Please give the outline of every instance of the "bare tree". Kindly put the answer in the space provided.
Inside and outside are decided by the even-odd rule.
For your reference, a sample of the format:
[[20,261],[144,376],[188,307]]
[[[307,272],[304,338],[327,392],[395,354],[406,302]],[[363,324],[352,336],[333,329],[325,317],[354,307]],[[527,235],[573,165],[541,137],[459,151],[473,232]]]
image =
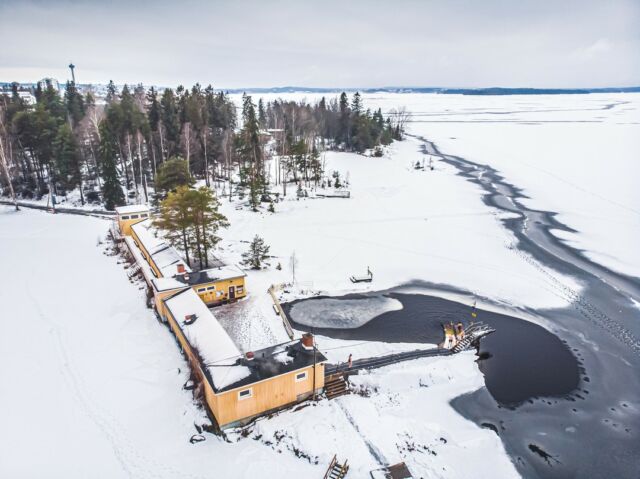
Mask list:
[[[15,210],[19,210],[17,200],[13,186],[11,177],[9,172],[9,168],[7,158],[8,155],[5,149],[5,142],[3,139],[4,134],[0,131],[0,159],[6,178],[10,192],[12,198],[15,206]],[[4,131],[4,124],[3,129]]]
[[14,203],[16,211],[19,210],[17,200],[10,173],[10,164],[13,165],[10,143],[9,133],[5,125],[5,112],[3,108],[0,108],[0,159],[12,199]]
[[399,128],[400,132],[404,132],[406,123],[407,123],[411,115],[405,106],[402,106],[396,109],[392,109],[389,113],[392,120],[393,126]]

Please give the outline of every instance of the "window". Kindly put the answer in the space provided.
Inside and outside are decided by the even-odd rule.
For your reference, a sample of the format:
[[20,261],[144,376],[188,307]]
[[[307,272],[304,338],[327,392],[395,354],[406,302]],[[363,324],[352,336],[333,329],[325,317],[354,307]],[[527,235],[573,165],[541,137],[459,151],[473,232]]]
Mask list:
[[300,382],[306,380],[307,378],[307,371],[296,374],[295,379],[296,382]]
[[133,215],[130,215],[130,219],[138,219],[139,215],[135,214],[131,214]]
[[140,214],[140,218],[147,218],[148,216],[148,214],[146,213],[142,213],[144,214]]
[[243,287],[241,286],[237,286],[237,292],[238,294],[243,293]]
[[130,217],[127,215],[123,215],[125,216],[121,216],[121,220],[128,220]]
[[206,290],[206,288],[200,288],[196,290],[198,291],[196,292],[200,293],[204,293]]
[[252,397],[252,388],[250,388],[238,392],[238,399],[240,400],[247,399]]
[[207,291],[213,291],[215,290],[215,286],[209,286],[211,287],[207,287]]

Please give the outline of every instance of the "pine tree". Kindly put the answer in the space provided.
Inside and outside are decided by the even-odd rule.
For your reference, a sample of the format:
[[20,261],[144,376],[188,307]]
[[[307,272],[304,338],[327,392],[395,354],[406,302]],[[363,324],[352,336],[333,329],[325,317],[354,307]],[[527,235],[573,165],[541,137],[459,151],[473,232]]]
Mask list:
[[266,113],[264,105],[262,98],[260,98],[258,104],[258,118],[259,126],[262,130],[267,128],[267,124]]
[[80,165],[78,148],[70,126],[66,122],[59,127],[54,143],[55,166],[56,168],[58,181],[66,192],[72,189],[80,182]]
[[339,103],[339,121],[337,139],[338,143],[345,143],[349,149],[350,147],[350,113],[348,101],[348,98],[345,92],[342,92],[340,96]]
[[74,127],[81,121],[85,114],[85,106],[83,97],[78,91],[75,85],[75,83],[68,81],[65,90],[64,99],[67,111]]
[[362,106],[361,95],[357,92],[356,92],[353,97],[352,103],[351,106],[352,113],[356,116],[360,116],[362,113]]
[[200,268],[209,267],[209,251],[215,247],[220,240],[217,233],[220,228],[228,226],[227,218],[218,211],[219,203],[211,190],[205,187],[198,189],[191,189],[187,186],[181,186],[169,194],[166,199],[161,202],[160,215],[154,222],[157,227],[165,231],[170,242],[184,251],[188,263],[192,266],[190,258],[197,258]]
[[178,153],[177,149],[180,141],[180,121],[178,109],[174,92],[170,89],[165,89],[161,98],[161,114],[162,126],[165,133],[165,155],[168,157],[172,156]]
[[196,236],[198,243],[202,246],[197,248],[201,267],[204,263],[205,268],[209,266],[209,251],[216,247],[221,238],[217,234],[218,230],[224,227],[228,227],[229,223],[226,217],[218,211],[219,203],[212,191],[206,187],[202,187],[197,190],[191,190],[191,202],[195,226],[197,232]]
[[121,185],[118,179],[118,174],[116,164],[117,141],[113,134],[109,128],[107,122],[103,122],[100,126],[100,152],[103,182],[102,189],[105,206],[106,210],[113,210],[116,206],[120,206],[124,204],[125,200]]
[[188,186],[180,186],[174,192],[170,192],[166,199],[161,202],[160,209],[160,214],[154,221],[154,225],[167,233],[167,239],[173,244],[181,248],[184,252],[187,263],[191,266],[191,262],[189,253],[191,244],[193,240],[194,217],[191,210],[190,197],[190,190]]
[[268,252],[269,254],[270,247],[265,244],[264,239],[256,235],[250,244],[248,251],[242,254],[243,260],[241,264],[252,269],[258,270],[262,268],[264,263],[269,257]]
[[111,80],[110,80],[108,85],[107,86],[107,93],[105,99],[108,105],[114,102],[118,99],[118,95],[116,87],[113,81]]
[[266,193],[266,188],[267,184],[264,172],[263,154],[260,142],[258,120],[256,116],[255,107],[250,96],[243,94],[243,128],[241,134],[241,154],[244,161],[250,165],[249,185],[250,189],[250,204],[253,210],[257,212],[257,207],[260,202],[260,196]]
[[155,181],[156,189],[159,191],[167,193],[175,190],[181,186],[188,186],[192,185],[194,180],[189,173],[189,169],[186,160],[178,156],[173,156],[163,163],[158,170]]

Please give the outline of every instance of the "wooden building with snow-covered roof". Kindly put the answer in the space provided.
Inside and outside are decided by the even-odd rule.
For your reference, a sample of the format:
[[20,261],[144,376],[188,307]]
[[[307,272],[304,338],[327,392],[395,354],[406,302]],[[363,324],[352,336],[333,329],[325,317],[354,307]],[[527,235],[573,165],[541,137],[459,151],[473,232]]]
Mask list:
[[133,272],[141,271],[153,294],[154,306],[159,317],[168,324],[190,364],[197,387],[197,393],[220,428],[225,428],[243,424],[258,416],[302,401],[324,388],[324,365],[326,358],[316,349],[312,335],[305,335],[301,341],[294,341],[243,354],[220,324],[207,305],[236,300],[246,295],[244,272],[234,265],[222,265],[200,271],[192,271],[174,247],[156,234],[147,210],[124,207],[118,211],[118,224],[125,243],[136,262]]
[[130,229],[132,225],[150,218],[150,208],[146,205],[125,205],[127,206],[115,207],[116,215],[116,219],[120,233],[124,236],[130,235],[131,233]]
[[[156,236],[151,219],[147,219],[129,226],[130,237],[125,236],[125,241],[131,250],[131,241],[138,248],[152,274],[149,278],[145,275],[148,284],[156,292],[190,286],[208,306],[235,301],[246,296],[245,278],[246,274],[235,265],[223,265],[194,272],[186,263],[179,252],[161,237]],[[154,278],[174,279],[174,282],[165,281],[153,282]],[[168,287],[170,282],[174,287]]]
[[163,319],[167,321],[189,362],[202,399],[221,429],[244,424],[256,417],[302,401],[323,390],[324,384],[324,365],[326,358],[315,348],[312,335],[307,335],[300,341],[294,341],[247,353],[243,355],[211,312],[192,288],[186,288],[168,295],[160,300],[163,304],[159,310]]

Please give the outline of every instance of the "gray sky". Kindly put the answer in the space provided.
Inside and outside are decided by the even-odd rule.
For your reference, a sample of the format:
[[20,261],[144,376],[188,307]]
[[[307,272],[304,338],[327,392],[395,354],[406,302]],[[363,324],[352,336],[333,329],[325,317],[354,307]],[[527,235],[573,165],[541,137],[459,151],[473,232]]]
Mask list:
[[63,80],[69,77],[66,67],[71,60],[75,63],[78,83],[128,82],[171,86],[198,82],[224,88],[284,86],[353,87],[411,86],[484,87],[489,86],[590,87],[640,85],[640,0],[572,0],[364,1],[284,1],[253,0],[231,2],[207,1],[142,1],[0,0],[0,81],[35,81],[48,75]]

